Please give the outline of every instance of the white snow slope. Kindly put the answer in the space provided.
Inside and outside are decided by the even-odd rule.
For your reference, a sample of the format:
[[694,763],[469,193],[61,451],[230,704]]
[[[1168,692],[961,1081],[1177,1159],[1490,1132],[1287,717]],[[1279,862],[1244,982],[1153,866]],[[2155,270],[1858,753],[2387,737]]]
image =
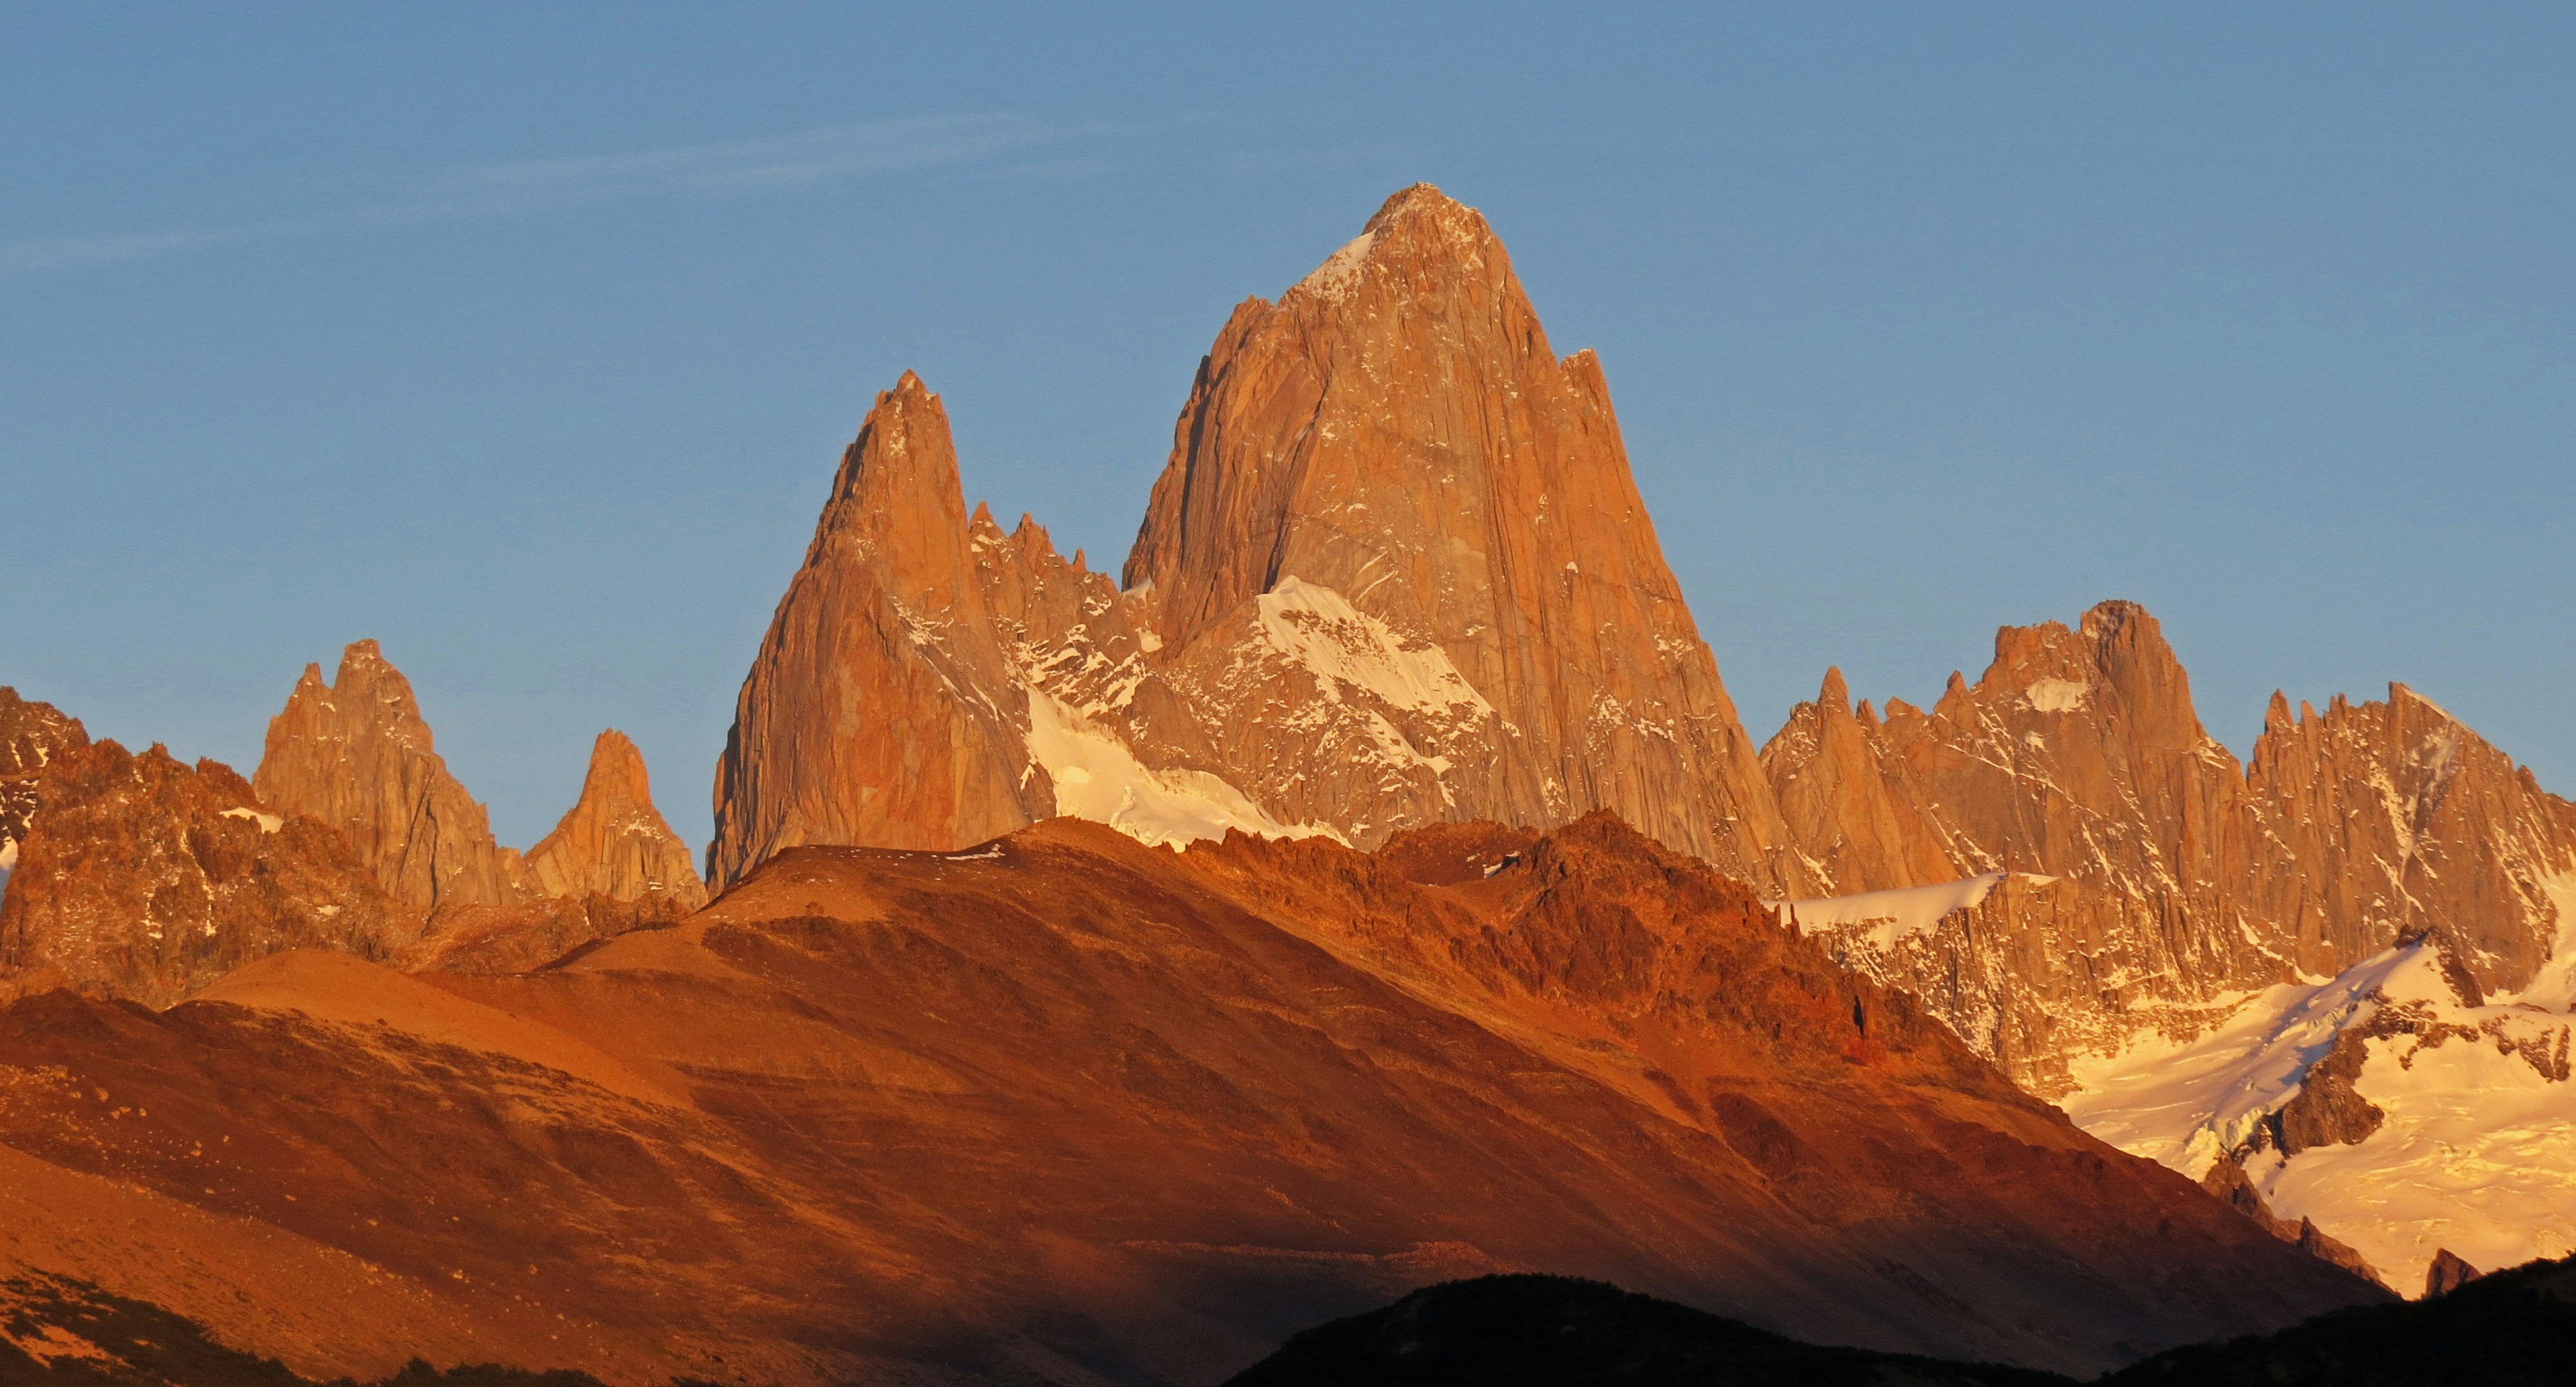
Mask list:
[[1159,770],[1143,765],[1121,739],[1087,724],[1075,710],[1036,690],[1029,690],[1029,752],[1053,780],[1057,813],[1102,822],[1148,844],[1169,845],[1177,851],[1196,839],[1221,839],[1229,828],[1270,837],[1305,837],[1332,831],[1312,825],[1282,825],[1271,818],[1232,785],[1211,773],[1185,770]]
[[2215,1030],[2187,1043],[2147,1037],[2116,1055],[2078,1062],[2064,1109],[2081,1128],[2196,1178],[2227,1151],[2241,1149],[2264,1117],[2295,1097],[2308,1071],[2348,1028],[2365,1026],[2367,1057],[2353,1091],[2383,1113],[2378,1129],[2358,1144],[2313,1147],[2286,1158],[2268,1147],[2247,1158],[2246,1171],[2278,1215],[2311,1218],[2323,1231],[2358,1250],[2393,1288],[2415,1294],[2435,1251],[2444,1248],[2487,1270],[2576,1251],[2576,1083],[2569,1082],[2570,994],[2576,966],[2576,872],[2548,884],[2561,921],[2558,955],[2524,993],[2468,1007],[2453,991],[2431,944],[2388,950],[2320,984],[2282,986],[2249,997]]

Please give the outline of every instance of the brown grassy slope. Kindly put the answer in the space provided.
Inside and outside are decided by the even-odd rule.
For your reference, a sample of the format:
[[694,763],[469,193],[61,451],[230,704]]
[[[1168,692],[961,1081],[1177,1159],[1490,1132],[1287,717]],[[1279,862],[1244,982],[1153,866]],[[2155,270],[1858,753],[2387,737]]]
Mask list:
[[[855,1376],[1217,1382],[1300,1328],[1435,1280],[1505,1268],[1610,1278],[1810,1339],[2090,1370],[2179,1341],[2270,1327],[2372,1294],[2160,1170],[2085,1139],[1894,998],[1840,974],[1730,883],[1601,817],[1546,837],[1468,826],[1402,837],[1373,857],[1330,845],[1234,841],[1173,855],[1082,822],[1050,821],[964,855],[798,848],[681,926],[624,935],[531,975],[406,977],[335,955],[274,958],[165,1013],[50,994],[0,1010],[0,1143],[37,1162],[344,1255],[437,1313],[360,1319],[330,1343],[274,1313],[310,1280],[244,1278],[239,1303],[100,1282],[203,1321],[228,1342],[317,1370],[379,1372],[444,1322],[470,1326],[480,1357],[635,1381],[676,1372],[797,1382]],[[148,1214],[128,1234],[176,1258],[198,1234]],[[48,1270],[75,1245],[70,1232],[5,1248],[18,1264]]]

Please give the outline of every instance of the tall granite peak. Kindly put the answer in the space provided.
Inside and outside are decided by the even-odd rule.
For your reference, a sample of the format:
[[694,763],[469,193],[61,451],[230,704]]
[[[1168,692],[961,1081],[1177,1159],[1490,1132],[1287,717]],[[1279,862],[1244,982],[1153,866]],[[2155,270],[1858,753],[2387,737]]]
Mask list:
[[1664,841],[1761,880],[1799,875],[1747,738],[1663,555],[1631,473],[1600,365],[1590,354],[1558,359],[1502,245],[1480,215],[1423,184],[1391,197],[1356,239],[1271,305],[1255,298],[1238,309],[1202,365],[1123,576],[1127,588],[1151,594],[1155,634],[1175,647],[1232,635],[1250,608],[1289,585],[1328,592],[1409,649],[1436,649],[1483,705],[1478,750],[1439,776],[1440,799],[1411,812],[1412,821],[1456,815],[1542,825],[1608,806]]
[[580,797],[551,833],[528,852],[524,861],[530,878],[541,893],[557,897],[599,896],[624,902],[664,896],[690,908],[705,904],[706,895],[689,850],[653,804],[646,764],[640,750],[624,733],[608,728],[595,741]]
[[326,684],[317,665],[308,665],[281,713],[269,723],[264,754],[251,783],[259,799],[279,813],[309,816],[339,830],[395,901],[426,912],[454,905],[513,904],[529,896],[517,855],[497,845],[485,810],[448,771],[406,678],[384,657],[376,640],[362,640],[347,646],[335,679]]
[[781,601],[744,685],[713,789],[716,835],[708,850],[708,881],[720,889],[783,848],[811,843],[943,849],[990,838],[1052,812],[1041,783],[1027,776],[1026,712],[1009,701],[1014,679],[985,600],[976,557],[1001,539],[980,507],[972,543],[946,410],[915,373],[907,371],[893,389],[879,394],[842,462],[805,559]]
[[1375,845],[1405,826],[1484,819],[1543,827],[1608,807],[1666,843],[1780,891],[1813,886],[1662,552],[1633,480],[1597,360],[1556,357],[1500,242],[1476,211],[1420,184],[1390,197],[1357,237],[1274,302],[1239,305],[1200,368],[1120,582],[1060,555],[1033,519],[1004,535],[986,507],[966,508],[943,407],[912,375],[881,396],[844,460],[811,546],[747,677],[718,779],[709,884],[721,889],[782,848],[808,842],[949,850],[1058,813],[1103,820],[1149,842],[1179,842],[1237,830]]

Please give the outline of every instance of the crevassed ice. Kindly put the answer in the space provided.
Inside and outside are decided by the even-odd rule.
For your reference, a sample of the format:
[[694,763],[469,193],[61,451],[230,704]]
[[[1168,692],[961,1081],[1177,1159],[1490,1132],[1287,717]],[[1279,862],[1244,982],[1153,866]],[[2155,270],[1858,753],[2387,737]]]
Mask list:
[[1274,648],[1314,674],[1328,699],[1340,703],[1343,684],[1361,689],[1395,707],[1454,716],[1490,716],[1493,710],[1438,645],[1426,642],[1409,650],[1400,635],[1383,622],[1358,610],[1337,590],[1290,576],[1257,599],[1259,625]]
[[2216,1029],[2190,1042],[2143,1036],[2116,1055],[2077,1060],[2071,1073],[2079,1088],[2062,1102],[2070,1118],[2092,1135],[2196,1177],[2252,1133],[2254,1124],[2292,1098],[2341,1033],[2386,1006],[2405,1007],[2443,1028],[2437,1044],[2405,1033],[2371,1040],[2355,1092],[2382,1111],[2381,1126],[2361,1143],[2310,1148],[2288,1158],[2269,1150],[2248,1162],[2247,1172],[2277,1214],[2306,1219],[2361,1253],[2392,1287],[2413,1293],[2437,1249],[2446,1248],[2487,1270],[2576,1251],[2576,1083],[2553,1079],[2515,1049],[2554,1055],[2575,1022],[2566,999],[2576,954],[2576,870],[2543,882],[2560,911],[2558,948],[2531,988],[2478,1007],[2461,1006],[2442,976],[2438,954],[2426,944],[2383,951],[2322,984],[2288,984],[2250,995]]
[[1301,838],[1321,834],[1338,838],[1328,827],[1279,824],[1232,785],[1211,773],[1185,770],[1159,770],[1145,766],[1119,738],[1088,725],[1076,711],[1038,690],[1030,689],[1028,751],[1054,782],[1057,813],[1103,823],[1150,845],[1168,845],[1177,851],[1196,839],[1221,839],[1229,828],[1271,837]]
[[1979,904],[2009,874],[1997,872],[1939,884],[1813,899],[1763,902],[1772,908],[1786,910],[1802,933],[1811,934],[1838,927],[1875,924],[1867,938],[1884,950],[1900,940],[1933,929],[1941,918],[1955,910]]
[[2225,1153],[2248,1139],[2259,1120],[2295,1096],[2308,1069],[2327,1054],[2345,1026],[2367,1018],[2384,983],[2425,950],[2421,945],[2383,951],[2322,984],[2283,984],[2244,996],[2225,1022],[2190,1042],[2145,1035],[2116,1055],[2077,1057],[2069,1067],[2077,1089],[2060,1104],[2071,1119],[2091,1134],[2198,1179]]

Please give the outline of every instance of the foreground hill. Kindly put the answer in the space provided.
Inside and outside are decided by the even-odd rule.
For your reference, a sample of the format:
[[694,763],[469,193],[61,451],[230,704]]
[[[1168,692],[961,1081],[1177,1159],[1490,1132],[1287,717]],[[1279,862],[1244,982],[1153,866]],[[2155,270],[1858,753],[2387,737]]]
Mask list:
[[[1488,1277],[1425,1288],[1386,1308],[1302,1331],[1277,1353],[1232,1379],[1228,1387],[1865,1387],[2068,1387],[2074,1380],[2054,1373],[1815,1346],[1768,1334],[1744,1324],[1596,1282],[1523,1275]],[[2332,1384],[2342,1387],[2536,1387],[2564,1382],[2576,1345],[2576,1260],[2535,1264],[2479,1282],[2429,1304],[2359,1308],[2330,1314],[2275,1334],[2176,1350],[2096,1380],[2108,1387],[2278,1387],[2282,1384]]]
[[410,1357],[581,1368],[621,1383],[690,1375],[803,1383],[902,1368],[917,1380],[1218,1381],[1304,1326],[1455,1276],[1528,1269],[1607,1278],[1812,1340],[2093,1371],[2181,1342],[2271,1328],[2379,1293],[2280,1242],[2164,1169],[2103,1147],[2015,1088],[1902,998],[1842,972],[1737,886],[1602,816],[1546,836],[1476,825],[1401,835],[1373,857],[1327,842],[1227,841],[1173,854],[1086,823],[1054,820],[962,854],[799,848],[680,926],[621,935],[531,975],[403,975],[337,952],[295,951],[250,964],[167,1012],[53,992],[0,1009],[0,1263],[164,1307],[307,1376],[382,1376]]

